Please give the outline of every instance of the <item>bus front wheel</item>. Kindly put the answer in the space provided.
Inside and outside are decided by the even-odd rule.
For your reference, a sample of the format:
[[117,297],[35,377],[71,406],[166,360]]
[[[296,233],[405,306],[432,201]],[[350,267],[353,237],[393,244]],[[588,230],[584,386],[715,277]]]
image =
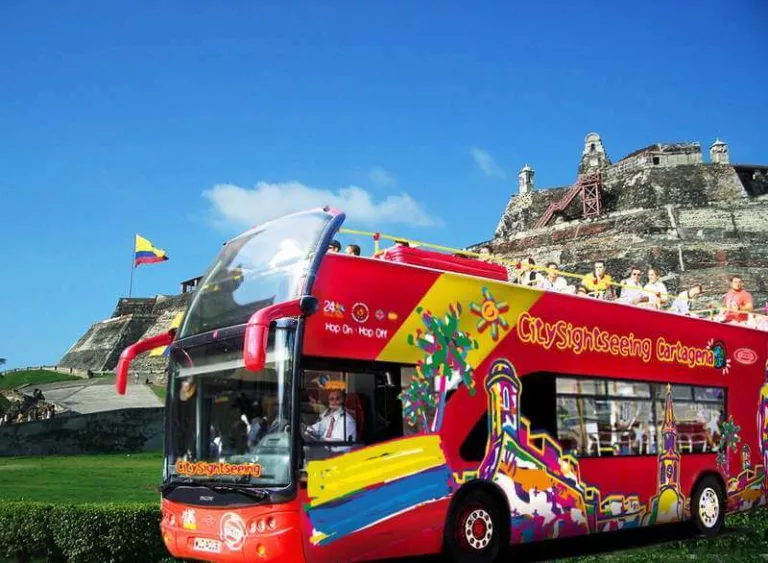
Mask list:
[[445,552],[454,563],[489,563],[498,561],[508,542],[509,530],[504,527],[505,520],[499,505],[489,493],[480,489],[474,489],[463,495],[459,502],[454,503],[447,520],[445,534]]
[[724,525],[725,514],[727,507],[722,487],[715,477],[708,475],[701,480],[695,488],[691,500],[691,515],[696,531],[707,537],[713,537],[721,531]]

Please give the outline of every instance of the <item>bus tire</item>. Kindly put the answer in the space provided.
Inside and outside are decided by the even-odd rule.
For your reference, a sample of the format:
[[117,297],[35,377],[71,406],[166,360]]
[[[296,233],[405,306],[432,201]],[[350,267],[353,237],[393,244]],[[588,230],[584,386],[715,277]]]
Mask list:
[[454,563],[489,563],[500,561],[509,544],[509,526],[505,524],[508,520],[503,513],[500,502],[496,502],[494,496],[482,488],[472,488],[464,493],[453,505],[448,515],[444,536],[444,552]]
[[723,529],[727,506],[723,488],[718,479],[711,475],[706,475],[695,486],[691,500],[691,515],[695,530],[706,537],[714,537]]

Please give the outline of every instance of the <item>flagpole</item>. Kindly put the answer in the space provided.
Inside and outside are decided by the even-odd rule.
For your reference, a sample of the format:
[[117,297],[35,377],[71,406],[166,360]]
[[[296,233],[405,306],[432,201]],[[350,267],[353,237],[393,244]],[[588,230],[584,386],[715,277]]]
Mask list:
[[132,246],[131,259],[131,272],[128,298],[130,298],[132,294],[132,290],[133,276],[135,268],[134,260],[135,258],[135,253],[136,239],[134,235],[134,242]]

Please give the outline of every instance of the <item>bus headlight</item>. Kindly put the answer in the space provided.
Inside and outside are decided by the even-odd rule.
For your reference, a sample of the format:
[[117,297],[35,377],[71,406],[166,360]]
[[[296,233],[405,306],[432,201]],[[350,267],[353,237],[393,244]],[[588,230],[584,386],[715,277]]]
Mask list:
[[268,531],[273,531],[277,529],[278,521],[274,516],[266,516],[255,518],[249,521],[247,528],[249,534],[253,535],[258,534],[262,534]]

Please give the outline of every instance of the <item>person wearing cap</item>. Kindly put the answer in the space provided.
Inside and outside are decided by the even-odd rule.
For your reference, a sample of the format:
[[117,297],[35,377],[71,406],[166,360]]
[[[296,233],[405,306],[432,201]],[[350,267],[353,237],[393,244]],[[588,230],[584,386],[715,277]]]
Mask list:
[[313,437],[318,440],[325,441],[354,442],[356,439],[356,422],[354,417],[344,406],[344,389],[335,386],[328,392],[328,407],[320,416],[318,421],[307,428],[307,432]]

